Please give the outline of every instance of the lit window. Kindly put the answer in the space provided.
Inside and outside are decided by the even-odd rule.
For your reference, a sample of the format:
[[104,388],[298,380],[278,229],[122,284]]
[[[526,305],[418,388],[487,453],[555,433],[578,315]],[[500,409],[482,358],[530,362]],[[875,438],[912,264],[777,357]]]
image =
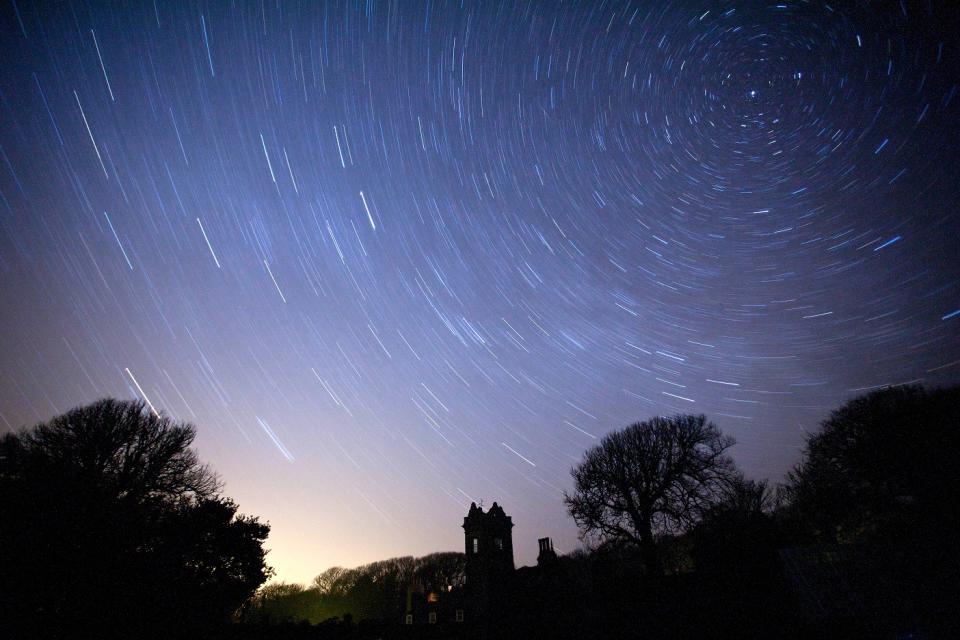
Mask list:
[[473,553],[478,553],[479,541],[477,537],[473,538]]
[[437,621],[437,613],[435,612],[430,612],[428,615],[428,622],[431,624],[435,624]]
[[462,609],[457,609],[455,613],[455,618],[456,622],[463,622],[464,620],[464,610]]
[[406,614],[405,617],[405,624],[410,625],[414,624],[413,623],[413,614]]
[[502,550],[503,548],[503,542],[501,538],[495,538],[494,541],[494,545],[497,550]]

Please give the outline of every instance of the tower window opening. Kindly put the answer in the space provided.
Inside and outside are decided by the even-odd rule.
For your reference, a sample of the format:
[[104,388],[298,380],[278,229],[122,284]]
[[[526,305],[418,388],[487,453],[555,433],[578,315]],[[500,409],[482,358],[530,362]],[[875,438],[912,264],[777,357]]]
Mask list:
[[472,545],[473,553],[478,553],[479,542],[478,538],[474,537]]
[[502,550],[503,548],[503,542],[502,538],[499,538],[499,537],[494,539],[494,545],[497,550]]

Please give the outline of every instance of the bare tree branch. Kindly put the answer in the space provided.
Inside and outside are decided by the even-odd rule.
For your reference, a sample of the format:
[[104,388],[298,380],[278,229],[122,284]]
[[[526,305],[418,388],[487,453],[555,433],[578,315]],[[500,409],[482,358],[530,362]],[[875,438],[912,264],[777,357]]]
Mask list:
[[649,557],[648,568],[655,571],[653,553],[655,535],[684,531],[699,520],[704,512],[719,500],[736,474],[733,462],[726,452],[735,442],[702,416],[679,415],[667,418],[657,417],[609,434],[598,445],[585,453],[582,462],[571,470],[575,491],[563,497],[569,512],[584,535],[631,542],[639,545]]

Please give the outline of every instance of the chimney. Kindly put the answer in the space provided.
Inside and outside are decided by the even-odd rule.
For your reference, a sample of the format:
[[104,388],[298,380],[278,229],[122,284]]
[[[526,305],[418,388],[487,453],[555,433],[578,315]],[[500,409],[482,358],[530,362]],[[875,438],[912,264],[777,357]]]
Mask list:
[[557,555],[553,548],[552,538],[546,537],[538,539],[539,549],[539,553],[537,559],[537,564],[541,567],[551,565],[556,563],[558,559]]

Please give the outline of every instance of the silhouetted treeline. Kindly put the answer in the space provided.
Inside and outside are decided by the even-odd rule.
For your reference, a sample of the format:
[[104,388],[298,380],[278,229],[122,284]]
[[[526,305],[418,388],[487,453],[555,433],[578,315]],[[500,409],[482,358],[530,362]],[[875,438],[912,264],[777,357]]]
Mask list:
[[448,587],[463,586],[465,561],[464,554],[455,552],[441,552],[418,558],[400,557],[368,564],[352,569],[333,567],[318,575],[309,586],[281,583],[268,585],[260,590],[245,613],[244,619],[249,622],[295,622],[304,620],[314,623],[346,615],[358,620],[364,619],[397,621],[402,620],[408,589],[421,594],[430,591],[446,591]]
[[[558,559],[548,566],[520,569],[503,587],[498,607],[471,624],[404,627],[399,614],[375,620],[377,612],[390,613],[387,593],[402,595],[404,589],[382,589],[363,606],[364,589],[351,590],[353,619],[369,618],[364,625],[329,620],[325,626],[296,626],[295,619],[318,620],[315,605],[329,597],[321,593],[341,569],[319,576],[313,588],[261,590],[257,608],[289,623],[257,632],[284,638],[370,637],[495,638],[953,638],[958,627],[960,552],[955,544],[960,520],[960,388],[928,391],[920,387],[896,387],[858,397],[833,413],[807,441],[800,461],[780,486],[745,478],[725,452],[733,442],[701,416],[683,416],[640,423],[611,434],[574,469],[575,491],[567,503],[594,546]],[[377,572],[361,567],[358,574]]]
[[[218,480],[190,451],[193,427],[151,413],[142,404],[107,400],[69,412],[35,428],[0,440],[0,638],[189,637],[295,640],[398,638],[953,638],[960,627],[960,551],[956,543],[960,518],[960,387],[938,390],[909,386],[884,389],[854,399],[833,413],[807,441],[800,460],[778,487],[744,477],[727,453],[733,442],[703,416],[656,418],[607,435],[573,470],[574,488],[566,502],[590,547],[504,576],[485,609],[471,608],[469,584],[464,584],[465,555],[457,553],[397,558],[350,569],[335,567],[320,573],[310,585],[272,584],[255,591],[269,576],[262,545],[269,527],[237,513],[237,506],[219,494]],[[448,595],[473,616],[461,623],[402,624],[411,601]]]

